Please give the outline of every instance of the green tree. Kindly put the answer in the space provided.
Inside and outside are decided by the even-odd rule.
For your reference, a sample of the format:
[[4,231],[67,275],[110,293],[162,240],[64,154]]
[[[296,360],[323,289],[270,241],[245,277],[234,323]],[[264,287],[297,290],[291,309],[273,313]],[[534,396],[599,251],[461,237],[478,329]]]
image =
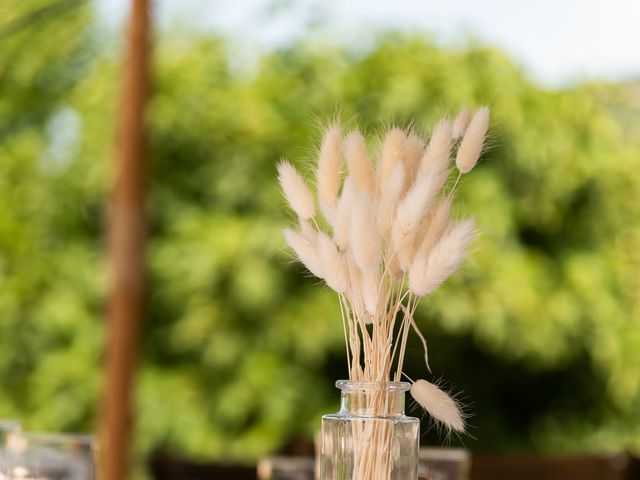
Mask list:
[[102,273],[98,243],[101,205],[84,191],[84,181],[76,177],[81,166],[74,160],[78,153],[75,142],[81,120],[69,107],[69,94],[81,78],[90,59],[88,49],[90,12],[87,3],[82,1],[39,2],[31,1],[4,1],[0,7],[2,54],[0,58],[0,251],[0,375],[1,381],[0,416],[24,420],[27,427],[41,430],[86,429],[91,424],[98,387],[98,367],[101,348]]

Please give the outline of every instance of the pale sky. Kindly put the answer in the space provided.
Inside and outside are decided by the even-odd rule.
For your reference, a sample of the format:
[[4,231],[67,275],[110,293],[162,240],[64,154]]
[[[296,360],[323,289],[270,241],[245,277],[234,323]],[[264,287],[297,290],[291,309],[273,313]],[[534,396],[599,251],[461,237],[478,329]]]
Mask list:
[[[343,42],[365,42],[368,33],[378,29],[392,29],[427,32],[438,42],[447,45],[460,45],[471,36],[505,51],[534,77],[545,84],[558,85],[590,78],[617,80],[640,77],[640,0],[442,0],[438,2],[428,0],[155,0],[156,21],[163,27],[178,23],[199,30],[226,34],[238,40],[244,47],[256,50],[274,48],[310,34],[309,25],[314,22],[323,24],[319,31],[327,38]],[[118,27],[127,10],[128,0],[96,0],[101,19],[111,28]]]

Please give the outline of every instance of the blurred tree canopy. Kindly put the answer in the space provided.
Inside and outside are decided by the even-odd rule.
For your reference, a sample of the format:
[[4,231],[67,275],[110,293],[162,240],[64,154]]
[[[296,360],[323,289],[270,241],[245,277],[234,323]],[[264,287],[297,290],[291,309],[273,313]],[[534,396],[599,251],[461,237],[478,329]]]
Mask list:
[[[319,140],[319,127],[336,118],[365,131],[375,149],[375,135],[390,124],[424,126],[464,106],[492,106],[492,149],[462,184],[460,214],[476,214],[485,232],[465,270],[420,307],[420,319],[430,342],[433,370],[464,390],[474,413],[471,448],[631,449],[640,454],[640,138],[637,87],[589,84],[558,90],[541,89],[499,51],[471,45],[460,50],[437,47],[424,37],[381,33],[372,47],[357,49],[305,42],[259,56],[253,65],[240,65],[231,40],[173,31],[161,34],[155,46],[154,93],[150,115],[152,160],[150,188],[149,307],[138,391],[140,451],[163,445],[194,456],[249,460],[276,449],[293,435],[313,435],[321,415],[336,408],[338,397],[332,381],[346,374],[337,300],[290,261],[279,232],[290,219],[274,180],[276,162],[284,155],[308,172]],[[0,416],[22,419],[28,428],[40,430],[86,430],[94,428],[99,396],[106,286],[103,243],[121,62],[96,31],[85,1],[58,1],[56,10],[33,16],[44,2],[9,0],[0,6],[0,268]],[[416,375],[424,376],[417,347],[409,353]]]

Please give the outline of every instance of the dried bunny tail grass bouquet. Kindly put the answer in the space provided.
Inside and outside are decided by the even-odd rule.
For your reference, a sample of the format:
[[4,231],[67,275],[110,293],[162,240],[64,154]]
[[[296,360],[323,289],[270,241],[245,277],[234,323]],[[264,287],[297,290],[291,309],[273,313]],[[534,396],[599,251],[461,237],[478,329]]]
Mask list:
[[[338,126],[326,130],[319,154],[316,172],[317,205],[325,221],[319,220],[314,195],[301,176],[289,162],[283,161],[278,165],[278,178],[286,199],[298,218],[298,228],[283,231],[286,241],[306,268],[338,293],[342,312],[350,380],[380,382],[401,380],[408,334],[414,330],[424,346],[426,366],[429,370],[426,342],[413,318],[419,300],[435,291],[461,264],[477,231],[474,219],[452,220],[451,210],[455,189],[461,176],[473,169],[483,151],[489,120],[489,108],[483,107],[473,114],[465,108],[453,122],[443,118],[435,125],[428,143],[414,133],[393,128],[384,137],[378,162],[372,161],[362,134],[353,131],[344,138]],[[460,408],[450,396],[427,380],[416,380],[411,389],[413,398],[447,429],[462,432],[465,427]],[[453,158],[458,174],[453,187],[447,188]]]

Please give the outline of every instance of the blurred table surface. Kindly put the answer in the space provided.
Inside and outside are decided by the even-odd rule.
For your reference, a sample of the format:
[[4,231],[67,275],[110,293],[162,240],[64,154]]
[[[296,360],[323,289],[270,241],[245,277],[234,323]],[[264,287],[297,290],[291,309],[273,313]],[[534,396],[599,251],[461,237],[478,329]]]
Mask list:
[[546,456],[531,454],[510,455],[488,454],[473,454],[471,473],[471,480],[499,480],[503,479],[526,480],[574,480],[640,480],[640,463],[637,459],[625,454],[601,455],[588,455]]
[[[640,460],[626,454],[547,456],[535,454],[496,454],[472,453],[470,476],[463,480],[640,480]],[[256,467],[252,466],[195,463],[177,458],[165,453],[158,453],[151,458],[150,467],[154,480],[255,480],[259,478]],[[292,464],[305,466],[305,470],[292,473],[287,476],[271,477],[275,480],[311,480],[313,476],[312,470],[314,462],[311,457],[292,457]]]

